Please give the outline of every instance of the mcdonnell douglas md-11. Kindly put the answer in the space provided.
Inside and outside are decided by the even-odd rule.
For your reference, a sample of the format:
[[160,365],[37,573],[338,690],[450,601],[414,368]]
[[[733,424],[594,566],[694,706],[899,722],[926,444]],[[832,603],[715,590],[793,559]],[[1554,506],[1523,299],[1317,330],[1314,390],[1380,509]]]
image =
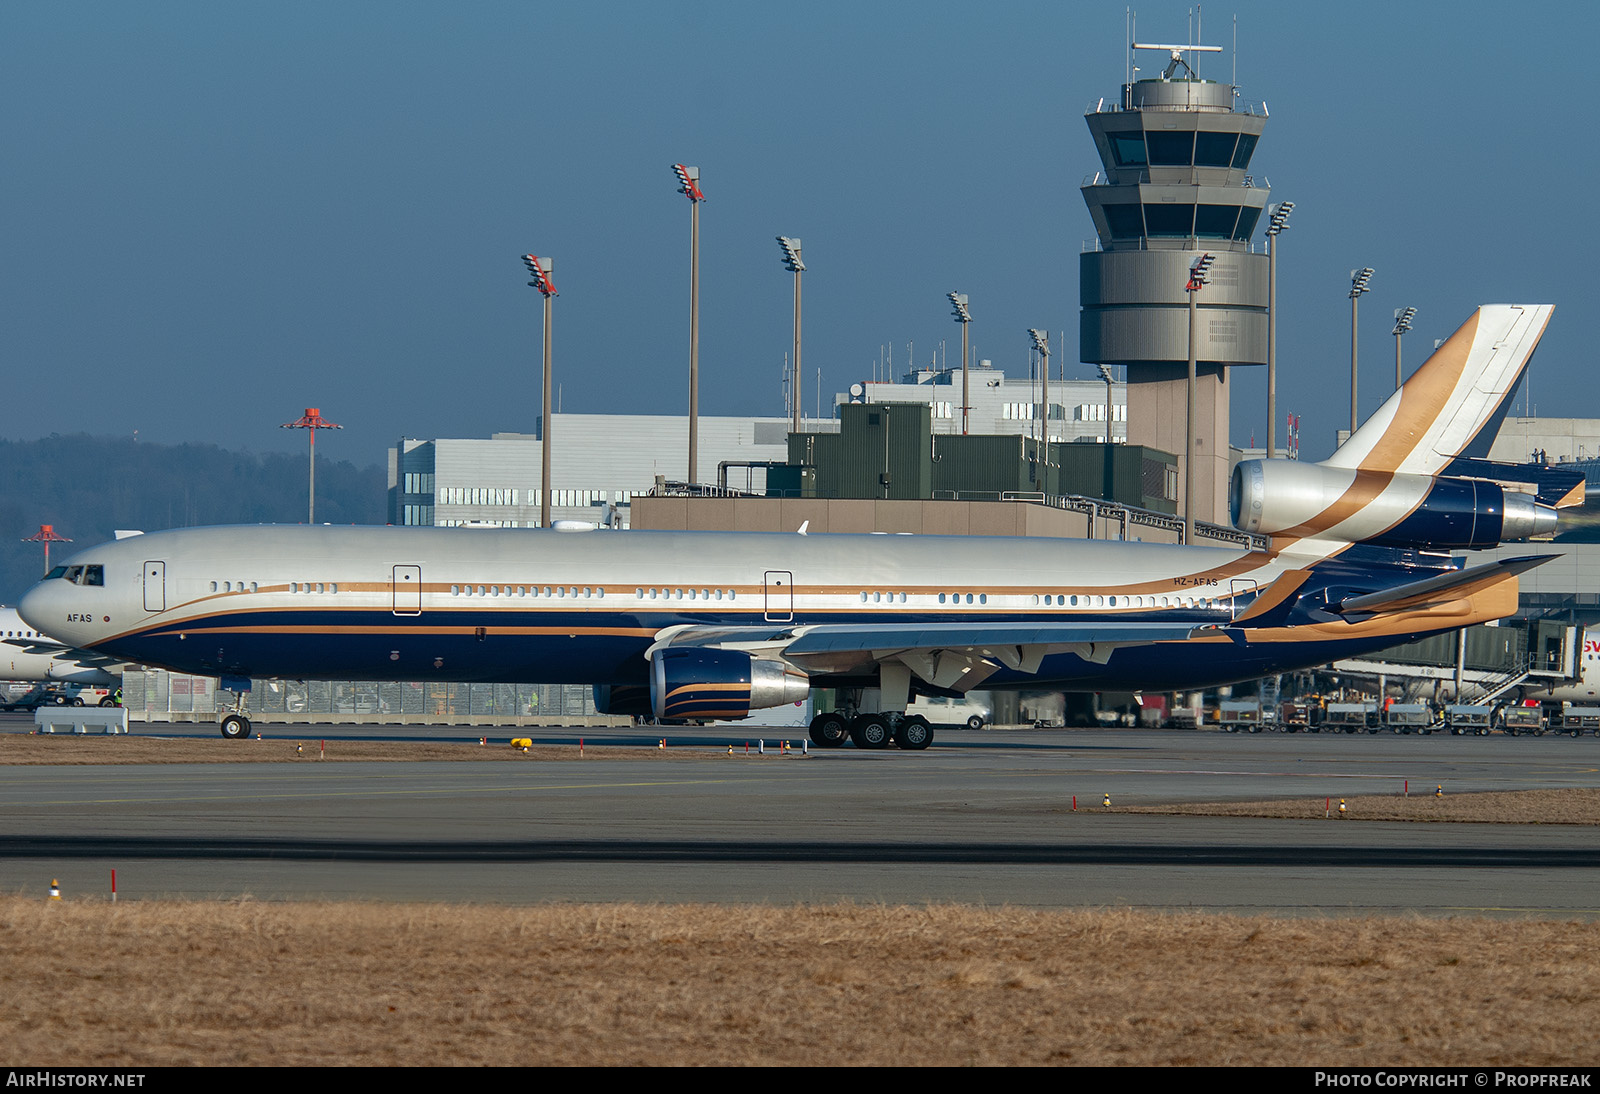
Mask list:
[[[224,737],[249,734],[243,699],[251,678],[594,683],[599,710],[668,720],[733,719],[803,699],[813,687],[840,687],[846,709],[816,716],[809,731],[819,745],[926,748],[932,727],[904,711],[913,695],[959,696],[971,689],[1170,690],[1199,688],[1300,669],[1509,615],[1517,608],[1517,578],[1538,556],[1469,567],[1448,554],[1553,532],[1558,508],[1582,500],[1581,480],[1561,471],[1532,477],[1484,458],[1552,311],[1549,305],[1484,305],[1327,461],[1249,460],[1235,467],[1230,490],[1231,520],[1265,549],[1043,538],[510,529],[278,526],[195,528],[135,536],[81,550],[27,593],[19,607],[30,624],[74,646],[179,672],[219,676],[241,699],[220,721]],[[879,689],[878,713],[858,713],[861,689]]]

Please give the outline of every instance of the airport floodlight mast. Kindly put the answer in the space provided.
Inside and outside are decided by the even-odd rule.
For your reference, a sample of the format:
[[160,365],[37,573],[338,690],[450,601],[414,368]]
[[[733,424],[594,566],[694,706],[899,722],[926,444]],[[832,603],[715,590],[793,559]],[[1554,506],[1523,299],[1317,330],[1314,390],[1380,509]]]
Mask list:
[[547,256],[543,258],[526,253],[522,258],[532,280],[527,284],[541,292],[543,304],[541,443],[540,527],[548,528],[551,523],[552,369],[552,347],[553,297],[558,295],[552,280],[553,260]]
[[1266,459],[1275,458],[1276,381],[1275,357],[1277,316],[1276,311],[1276,284],[1278,236],[1289,227],[1288,221],[1295,202],[1285,201],[1268,206],[1269,221],[1264,233],[1268,236],[1269,251],[1268,347],[1267,356],[1267,400]]
[[793,338],[792,395],[792,432],[802,432],[801,371],[801,275],[806,268],[802,258],[800,237],[776,236],[784,255],[785,268],[794,273]]
[[318,429],[342,429],[343,427],[322,417],[318,408],[306,408],[302,417],[293,422],[281,424],[280,428],[301,429],[308,429],[309,445],[309,479],[308,524],[314,524],[315,476],[315,439]]
[[1395,375],[1396,391],[1402,385],[1401,336],[1412,329],[1412,322],[1418,310],[1414,307],[1407,307],[1403,309],[1396,309],[1394,315],[1396,322],[1392,332],[1395,338]]
[[1192,544],[1194,540],[1194,471],[1197,457],[1196,428],[1196,294],[1209,280],[1209,272],[1215,260],[1214,254],[1205,253],[1198,256],[1190,266],[1186,291],[1188,298],[1188,352],[1187,395],[1184,503],[1184,544]]
[[680,184],[679,192],[685,195],[691,203],[690,355],[687,481],[692,484],[697,481],[698,402],[698,301],[699,205],[705,198],[699,186],[700,168],[674,163],[673,170]]
[[1370,290],[1370,281],[1374,273],[1372,268],[1352,269],[1350,273],[1352,285],[1349,295],[1352,304],[1351,335],[1351,383],[1350,406],[1350,435],[1354,434],[1357,428],[1357,317],[1359,296]]
[[37,534],[23,538],[21,542],[38,542],[43,545],[44,559],[44,573],[48,574],[50,570],[50,543],[73,542],[70,538],[62,536],[54,532],[53,525],[41,524]]
[[1041,376],[1041,456],[1043,465],[1048,468],[1048,446],[1050,441],[1048,383],[1050,349],[1048,332],[1037,329],[1029,329],[1029,333],[1033,341],[1034,347],[1041,356],[1042,361]]
[[968,328],[971,318],[968,306],[969,301],[968,294],[953,292],[946,294],[952,305],[954,319],[961,324],[962,336],[962,370],[963,376],[961,418],[961,427],[962,435],[967,435],[970,404],[969,385],[969,357]]

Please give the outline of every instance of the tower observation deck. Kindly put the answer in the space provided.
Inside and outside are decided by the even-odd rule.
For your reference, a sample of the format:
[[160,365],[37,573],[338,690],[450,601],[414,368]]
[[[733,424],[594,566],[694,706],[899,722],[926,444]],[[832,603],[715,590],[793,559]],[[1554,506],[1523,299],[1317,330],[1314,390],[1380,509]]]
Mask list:
[[1186,452],[1186,402],[1189,337],[1187,286],[1191,264],[1201,253],[1215,256],[1208,282],[1198,294],[1195,339],[1197,375],[1195,519],[1225,520],[1228,448],[1228,367],[1266,363],[1269,258],[1252,251],[1251,241],[1268,203],[1269,190],[1250,174],[1251,161],[1267,119],[1265,108],[1240,105],[1234,85],[1201,79],[1190,66],[1195,54],[1221,52],[1218,46],[1133,44],[1132,49],[1167,52],[1170,61],[1159,77],[1129,80],[1117,105],[1102,102],[1085,116],[1104,168],[1081,188],[1099,239],[1080,259],[1080,358],[1084,363],[1127,365],[1129,442],[1181,455]]

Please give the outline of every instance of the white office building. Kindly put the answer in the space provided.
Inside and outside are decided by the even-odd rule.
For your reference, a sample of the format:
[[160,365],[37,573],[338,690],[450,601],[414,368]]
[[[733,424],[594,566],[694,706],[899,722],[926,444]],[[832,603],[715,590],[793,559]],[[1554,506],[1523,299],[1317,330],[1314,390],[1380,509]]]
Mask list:
[[[1108,438],[1114,443],[1127,442],[1126,384],[1119,380],[1109,385],[1100,380],[1051,380],[1049,384],[1049,440],[1059,442],[1106,442]],[[1036,435],[1043,395],[1039,378],[1011,379],[985,359],[969,372],[967,380],[970,402],[967,433],[983,435],[1008,434]],[[899,382],[859,381],[835,396],[835,403],[918,403],[931,406],[933,431],[942,434],[961,433],[963,378],[960,369],[924,369],[905,374]]]
[[[388,451],[389,521],[396,525],[537,527],[544,485],[541,481],[541,437],[529,434],[497,433],[486,439],[403,439]],[[552,417],[551,518],[627,526],[632,495],[649,491],[658,479],[682,483],[687,477],[688,421],[686,416],[558,413]],[[699,481],[754,491],[765,490],[765,464],[787,461],[788,418],[700,417],[697,460]],[[835,431],[838,423],[807,421],[809,431]]]

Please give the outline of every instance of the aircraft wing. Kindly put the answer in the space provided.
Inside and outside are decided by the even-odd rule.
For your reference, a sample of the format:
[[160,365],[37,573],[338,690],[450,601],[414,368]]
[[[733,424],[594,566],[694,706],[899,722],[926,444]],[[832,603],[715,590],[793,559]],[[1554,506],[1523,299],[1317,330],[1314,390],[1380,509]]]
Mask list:
[[49,657],[78,664],[86,668],[94,668],[108,670],[128,664],[125,659],[105,655],[88,650],[76,648],[52,641],[30,640],[14,640],[11,644],[21,649],[24,653]]
[[1198,628],[1192,624],[1065,621],[1057,623],[867,623],[725,628],[687,626],[664,630],[650,652],[669,646],[703,646],[743,650],[754,655],[778,658],[811,675],[865,673],[887,663],[898,663],[929,684],[942,689],[965,692],[1002,668],[1033,673],[1046,655],[1069,652],[1103,665],[1118,647],[1188,639]]

